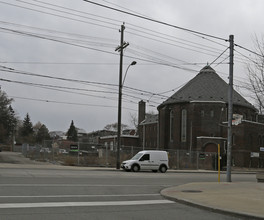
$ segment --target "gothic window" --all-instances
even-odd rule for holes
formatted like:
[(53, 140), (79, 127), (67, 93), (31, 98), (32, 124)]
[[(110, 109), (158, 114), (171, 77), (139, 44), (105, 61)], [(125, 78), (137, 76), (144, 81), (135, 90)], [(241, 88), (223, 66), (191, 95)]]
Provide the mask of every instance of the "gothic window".
[(214, 116), (214, 110), (211, 110), (210, 113), (211, 118), (215, 117)]
[(205, 115), (205, 114), (204, 110), (201, 110), (201, 117), (204, 117)]
[(182, 111), (181, 117), (182, 115), (181, 122), (181, 140), (182, 142), (186, 142), (187, 130), (187, 111), (188, 110), (184, 109)]
[(174, 117), (173, 113), (174, 113), (172, 109), (170, 112), (170, 139), (171, 143), (173, 140), (174, 126)]

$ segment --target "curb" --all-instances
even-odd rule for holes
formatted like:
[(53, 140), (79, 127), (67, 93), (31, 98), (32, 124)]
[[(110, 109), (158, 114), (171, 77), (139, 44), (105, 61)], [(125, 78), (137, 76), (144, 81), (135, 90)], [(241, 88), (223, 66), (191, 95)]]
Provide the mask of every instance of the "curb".
[[(212, 207), (204, 205), (188, 200), (170, 196), (164, 194), (163, 192), (169, 188), (164, 188), (164, 189), (160, 191), (160, 195), (166, 199), (179, 203), (197, 208), (210, 211), (216, 213), (222, 214), (235, 217), (246, 219), (259, 220), (263, 220), (263, 216), (259, 216), (251, 215), (246, 213), (238, 212), (233, 211), (224, 209), (219, 209), (215, 207)], [(173, 187), (168, 187), (171, 188)]]
[[(79, 166), (68, 166), (57, 164), (50, 163), (46, 162), (48, 163), (38, 164), (18, 164), (4, 163), (0, 163), (0, 169), (6, 168), (11, 169), (49, 169), (64, 170), (69, 169), (73, 170), (94, 171), (124, 171), (121, 169), (117, 169), (114, 167), (99, 167), (93, 166), (89, 167)], [(178, 170), (170, 169), (166, 172), (169, 173), (176, 173), (174, 174), (180, 173), (195, 174), (199, 173), (204, 174), (215, 174), (219, 173), (217, 171), (205, 170)], [(257, 171), (232, 171), (232, 174), (257, 174)], [(221, 175), (225, 175), (227, 171), (221, 171)]]

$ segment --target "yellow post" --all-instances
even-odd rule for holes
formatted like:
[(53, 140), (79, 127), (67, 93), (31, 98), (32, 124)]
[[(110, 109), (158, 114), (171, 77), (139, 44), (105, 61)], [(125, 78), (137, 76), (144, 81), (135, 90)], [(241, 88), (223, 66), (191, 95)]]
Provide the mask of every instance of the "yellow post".
[(218, 181), (220, 184), (220, 144), (218, 144)]

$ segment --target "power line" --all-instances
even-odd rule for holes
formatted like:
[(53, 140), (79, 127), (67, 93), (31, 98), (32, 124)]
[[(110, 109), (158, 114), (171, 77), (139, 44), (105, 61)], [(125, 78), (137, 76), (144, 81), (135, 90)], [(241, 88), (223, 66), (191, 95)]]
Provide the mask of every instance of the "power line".
[(54, 85), (50, 85), (41, 83), (32, 83), (23, 81), (19, 81), (6, 79), (0, 78), (1, 81), (9, 82), (14, 83), (22, 84), (26, 85), (30, 85), (43, 87), (54, 88), (64, 89), (71, 90), (81, 91), (92, 92), (98, 93), (115, 94), (119, 94), (116, 92), (106, 91), (98, 90), (84, 89), (82, 88), (70, 87)]
[(237, 44), (233, 44), (236, 46), (249, 52), (261, 57), (264, 58), (264, 55), (258, 53), (247, 48)]
[[(212, 52), (218, 52), (221, 50), (214, 47), (210, 47), (212, 46), (202, 44), (188, 40), (173, 36), (159, 32), (149, 29), (134, 25), (132, 26), (135, 26), (142, 29), (143, 30), (139, 30), (132, 28), (130, 28), (130, 30), (135, 31), (140, 33), (140, 34), (136, 34), (132, 32), (128, 31), (125, 33), (130, 33), (130, 34), (142, 37), (153, 40), (158, 41), (163, 43), (167, 43), (164, 41), (160, 41), (152, 37), (155, 37), (159, 38), (163, 40), (168, 40), (169, 42), (180, 43), (180, 44), (196, 48), (209, 51)], [(151, 37), (147, 37), (141, 34), (143, 34), (150, 35)], [(222, 44), (220, 45), (226, 47), (226, 45), (222, 45)], [(152, 33), (149, 33), (150, 31)], [(148, 30), (149, 32), (147, 32)]]
[(105, 37), (91, 36), (81, 34), (65, 32), (52, 29), (43, 28), (20, 24), (8, 22), (6, 21), (0, 21), (3, 25), (14, 26), (20, 28), (31, 29), (39, 31), (44, 31), (44, 32), (60, 34), (64, 35), (77, 37), (80, 38), (90, 39), (103, 41), (110, 42), (115, 42), (116, 44), (117, 40), (116, 39), (104, 38)]
[(33, 1), (41, 3), (47, 5), (53, 6), (59, 8), (65, 9), (69, 11), (72, 11), (82, 14), (90, 15), (95, 17), (102, 18), (106, 20), (109, 20), (120, 23), (120, 21), (118, 20), (107, 17), (102, 16), (93, 14), (91, 13), (86, 12), (78, 10), (71, 8), (65, 7), (58, 5), (45, 2), (37, 0), (31, 0)]
[[(65, 89), (68, 90), (76, 90), (83, 91), (96, 92), (110, 94), (117, 94), (116, 89), (115, 92), (111, 92), (99, 90), (94, 90), (77, 88), (61, 86), (47, 85), (48, 84), (33, 83), (18, 81), (4, 79), (0, 79), (2, 81), (13, 83), (17, 83), (25, 85), (43, 88), (58, 91), (82, 95), (94, 97), (107, 99), (116, 100), (116, 98), (112, 97), (110, 98), (105, 96), (101, 96), (83, 93), (77, 92), (73, 92), (65, 91)], [(44, 75), (26, 72), (19, 71), (12, 69), (13, 70), (7, 69), (0, 69), (0, 71), (8, 72), (25, 75), (33, 76), (38, 77), (42, 77), (50, 79), (54, 79), (67, 81), (80, 83), (91, 84), (107, 86), (112, 86), (116, 87), (117, 85), (105, 83), (87, 81), (72, 79), (63, 78)], [(143, 99), (140, 97), (124, 93), (124, 96), (139, 100), (139, 99)], [(139, 91), (143, 92), (143, 90), (139, 90), (134, 88), (128, 87), (123, 87), (125, 88), (129, 88), (130, 90)], [(144, 91), (145, 93), (152, 94), (156, 94), (151, 92)], [(140, 93), (140, 95), (145, 95), (141, 93)], [(112, 88), (107, 88), (110, 89)]]
[[(92, 104), (83, 103), (69, 102), (58, 101), (54, 100), (40, 99), (31, 98), (16, 96), (8, 96), (15, 99), (20, 99), (32, 101), (36, 101), (48, 103), (62, 104), (83, 106), (95, 107), (112, 108), (117, 108), (117, 106), (106, 105)], [(137, 110), (125, 107), (123, 108), (125, 109), (133, 111), (137, 111)]]
[(0, 79), (0, 81), (4, 81), (10, 83), (16, 83), (29, 86), (45, 89), (56, 91), (67, 93), (81, 95), (92, 97), (105, 99), (112, 100), (116, 100), (116, 98), (114, 97), (110, 97), (95, 95), (85, 93), (70, 91), (56, 87), (57, 86), (48, 86), (40, 85), (36, 83), (32, 83), (22, 82), (14, 81), (10, 80)]
[[(68, 12), (52, 8), (44, 6), (39, 5), (37, 4), (31, 3), (24, 1), (20, 0), (16, 0), (16, 1), (33, 6), (42, 8), (50, 10), (61, 13), (70, 15), (77, 16), (82, 18), (89, 19), (93, 20), (97, 22), (100, 22), (108, 24), (115, 26), (119, 24), (110, 23), (111, 22), (109, 22), (96, 19), (80, 15), (81, 14), (75, 14), (71, 12)], [(43, 4), (54, 6), (58, 8), (62, 8), (65, 9), (72, 11), (74, 10), (64, 7), (53, 4), (48, 3), (44, 3), (40, 1), (34, 1), (37, 2), (41, 2)], [(77, 12), (80, 13), (80, 11)], [(108, 18), (107, 20), (109, 20)], [(119, 23), (119, 21), (117, 22)]]
[(11, 29), (0, 27), (0, 29), (12, 32), (19, 34), (38, 38), (52, 41), (61, 43), (69, 45), (78, 47), (92, 50), (96, 51), (101, 52), (107, 53), (113, 55), (117, 55), (113, 52), (111, 52), (95, 48), (85, 46), (73, 43), (71, 43), (55, 39), (53, 39), (49, 37), (43, 37), (43, 36), (31, 33), (24, 32)]
[[(209, 64), (210, 66), (218, 60), (229, 48), (228, 46), (218, 57)], [(229, 56), (228, 55), (228, 57), (229, 57)]]
[[(40, 11), (42, 10), (33, 9), (31, 8), (18, 5), (5, 2), (1, 1), (0, 2), (0, 3), (16, 7), (25, 9), (33, 11), (40, 13), (54, 16), (70, 20), (84, 23), (98, 26), (110, 29), (116, 30), (116, 29), (118, 25), (116, 23), (115, 25), (116, 27), (115, 28), (107, 26), (100, 24), (98, 24), (82, 20), (68, 17), (66, 16), (56, 14), (48, 12)], [(101, 22), (103, 22), (102, 20)]]
[[(215, 56), (216, 52), (218, 55), (218, 52), (214, 51), (205, 48), (197, 47), (199, 46), (194, 46), (184, 43), (178, 42), (178, 44), (174, 43), (172, 43), (156, 39), (152, 37), (147, 37), (143, 35), (139, 34), (132, 34), (134, 35), (148, 39), (162, 43), (172, 46), (188, 50), (199, 53), (211, 56)], [(202, 51), (212, 52), (210, 53), (212, 54), (207, 53)], [(127, 33), (132, 33), (128, 31), (127, 31)], [(181, 44), (183, 45), (179, 45), (179, 43)], [(194, 48), (189, 48), (192, 47)], [(197, 49), (192, 49), (195, 48)], [(214, 53), (213, 55), (212, 53)], [(184, 45), (186, 46), (183, 46)], [(187, 46), (189, 47), (186, 47)]]
[(119, 85), (109, 83), (95, 82), (96, 81), (79, 80), (70, 78), (66, 78), (58, 77), (47, 75), (38, 74), (24, 71), (14, 70), (15, 69), (11, 70), (0, 69), (0, 71), (8, 72), (18, 74), (32, 76), (45, 78), (52, 79), (60, 80), (65, 81), (80, 83), (91, 84), (100, 85), (116, 87)]
[(211, 35), (196, 31), (189, 29), (174, 25), (161, 21), (160, 21), (150, 18), (140, 15), (126, 11), (115, 8), (105, 5), (91, 1), (87, 0), (82, 0), (84, 1), (88, 3), (89, 3), (105, 8), (119, 12), (125, 14), (140, 18), (146, 20), (160, 24), (171, 27), (178, 29), (195, 34), (197, 34), (208, 37), (224, 41), (228, 42), (229, 40), (219, 37)]
[[(107, 51), (100, 49), (84, 46), (79, 44), (71, 43), (56, 39), (50, 38), (52, 37), (47, 37), (33, 33), (31, 33), (15, 30), (7, 28), (0, 27), (0, 29), (8, 31), (12, 33), (15, 33), (32, 37), (40, 38), (41, 39), (48, 40), (65, 44), (78, 47), (92, 50), (100, 52), (102, 52), (113, 55), (117, 55), (116, 53)], [(196, 70), (193, 70), (189, 68), (184, 67), (180, 67), (180, 66), (170, 62), (155, 58), (156, 59), (150, 58), (152, 59), (143, 59), (138, 57), (134, 57), (126, 55), (123, 56), (128, 57), (130, 57), (131, 58), (153, 63), (163, 65), (172, 67), (177, 68), (188, 71), (195, 71), (196, 73)]]

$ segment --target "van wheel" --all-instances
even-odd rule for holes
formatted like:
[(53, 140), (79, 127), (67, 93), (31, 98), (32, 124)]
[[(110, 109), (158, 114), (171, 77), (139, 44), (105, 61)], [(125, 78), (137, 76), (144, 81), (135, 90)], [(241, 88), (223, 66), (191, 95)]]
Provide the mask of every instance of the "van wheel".
[(165, 165), (161, 165), (159, 169), (159, 170), (161, 173), (165, 173), (167, 171), (167, 167)]
[(157, 170), (152, 170), (152, 172), (157, 173), (159, 171)]
[(139, 165), (136, 164), (132, 166), (131, 169), (133, 172), (138, 172), (140, 169)]

